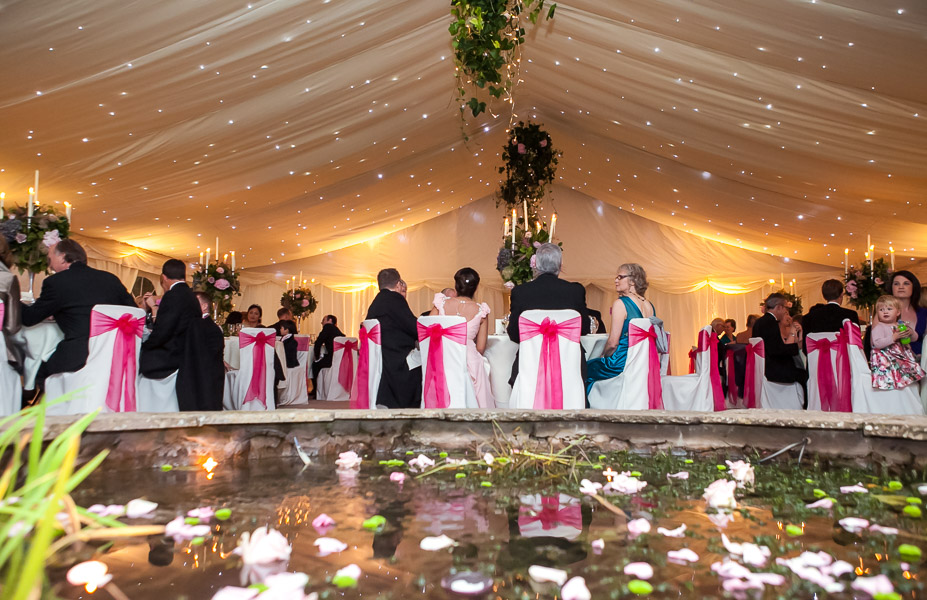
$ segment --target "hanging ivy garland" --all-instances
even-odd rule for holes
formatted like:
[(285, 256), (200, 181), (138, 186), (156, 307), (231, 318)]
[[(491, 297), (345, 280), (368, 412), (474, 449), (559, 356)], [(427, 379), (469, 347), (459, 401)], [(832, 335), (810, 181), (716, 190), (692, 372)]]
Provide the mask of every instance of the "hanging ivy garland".
[[(544, 10), (545, 0), (451, 0), (452, 21), (449, 27), (454, 51), (460, 109), (462, 114), (467, 106), (475, 117), (486, 110), (486, 103), (477, 98), (475, 93), (467, 99), (467, 88), (470, 84), (479, 90), (487, 89), (491, 97), (499, 99), (505, 95), (510, 103), (512, 89), (517, 81), (518, 49), (525, 40), (525, 30), (521, 25), (521, 18), (526, 16), (534, 25)], [(557, 5), (553, 4), (548, 9), (546, 19), (552, 19)]]
[(502, 157), (505, 164), (499, 168), (499, 173), (505, 175), (505, 179), (499, 185), (497, 204), (504, 203), (507, 209), (520, 206), (523, 202), (527, 202), (533, 213), (545, 194), (547, 185), (553, 183), (558, 162), (559, 151), (554, 148), (550, 135), (537, 124), (520, 122), (511, 128), (508, 141), (503, 150)]

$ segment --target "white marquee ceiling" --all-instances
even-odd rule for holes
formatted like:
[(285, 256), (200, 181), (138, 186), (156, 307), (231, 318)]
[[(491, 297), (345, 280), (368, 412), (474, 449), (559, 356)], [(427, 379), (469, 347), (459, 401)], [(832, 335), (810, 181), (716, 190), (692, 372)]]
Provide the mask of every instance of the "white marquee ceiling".
[[(455, 85), (448, 32), (449, 4), (443, 0), (270, 0), (247, 2), (234, 0), (0, 0), (0, 187), (9, 202), (22, 202), (36, 168), (41, 170), (40, 200), (74, 203), (74, 226), (87, 235), (117, 239), (170, 255), (195, 256), (220, 237), (221, 249), (235, 248), (243, 265), (256, 266), (319, 255), (419, 223), (490, 194), (496, 187), (508, 113), (469, 120), (465, 144), (453, 94)], [(860, 256), (869, 232), (881, 255), (893, 243), (901, 260), (927, 256), (927, 143), (927, 4), (918, 0), (640, 0), (632, 1), (570, 0), (559, 3), (555, 19), (531, 31), (522, 62), (523, 83), (516, 92), (516, 114), (543, 123), (562, 152), (558, 183), (668, 226), (742, 247), (837, 266), (847, 246)]]

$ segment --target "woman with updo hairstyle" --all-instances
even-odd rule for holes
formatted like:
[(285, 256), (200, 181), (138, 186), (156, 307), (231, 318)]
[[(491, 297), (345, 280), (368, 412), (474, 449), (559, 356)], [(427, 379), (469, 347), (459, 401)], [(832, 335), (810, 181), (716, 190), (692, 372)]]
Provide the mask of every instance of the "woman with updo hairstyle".
[(910, 341), (910, 347), (914, 354), (918, 356), (922, 354), (922, 342), (927, 326), (927, 308), (920, 306), (922, 291), (920, 282), (914, 274), (906, 270), (901, 270), (893, 273), (886, 287), (888, 293), (900, 301), (901, 305), (900, 320), (913, 327), (918, 337), (917, 341)]
[(636, 318), (646, 318), (655, 316), (655, 308), (644, 296), (648, 286), (645, 270), (638, 263), (626, 263), (619, 266), (615, 280), (615, 286), (618, 296), (611, 309), (612, 323), (603, 356), (587, 361), (587, 395), (596, 381), (611, 379), (623, 373), (628, 349), (629, 320)]
[(457, 271), (454, 276), (456, 297), (451, 298), (439, 292), (435, 295), (433, 308), (429, 315), (454, 315), (463, 316), (467, 322), (467, 367), (474, 389), (477, 402), (480, 408), (494, 408), (495, 404), (488, 377), (488, 361), (482, 356), (487, 344), (489, 306), (485, 303), (478, 303), (473, 299), (480, 281), (480, 276), (474, 269), (466, 267)]

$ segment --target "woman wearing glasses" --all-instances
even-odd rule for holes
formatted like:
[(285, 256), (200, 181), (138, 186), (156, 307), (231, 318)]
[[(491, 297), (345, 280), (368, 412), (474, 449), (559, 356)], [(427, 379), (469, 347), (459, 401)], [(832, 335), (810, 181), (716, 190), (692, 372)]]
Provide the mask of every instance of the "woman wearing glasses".
[(621, 264), (615, 279), (615, 285), (618, 296), (611, 309), (612, 322), (603, 357), (592, 359), (587, 362), (587, 375), (586, 384), (588, 393), (595, 381), (610, 379), (621, 374), (624, 370), (628, 347), (628, 326), (631, 319), (655, 316), (654, 306), (643, 297), (648, 285), (645, 271), (638, 263)]

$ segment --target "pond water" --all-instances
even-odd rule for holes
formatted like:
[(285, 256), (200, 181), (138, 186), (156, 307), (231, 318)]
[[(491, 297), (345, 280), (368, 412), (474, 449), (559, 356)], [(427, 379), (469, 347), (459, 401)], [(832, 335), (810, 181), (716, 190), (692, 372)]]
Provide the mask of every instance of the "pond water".
[[(925, 598), (921, 588), (927, 574), (922, 560), (898, 550), (902, 543), (926, 548), (923, 520), (903, 514), (903, 506), (921, 507), (918, 484), (925, 482), (925, 473), (850, 469), (805, 460), (803, 470), (787, 464), (755, 464), (755, 482), (735, 491), (737, 508), (720, 512), (708, 507), (702, 493), (715, 480), (731, 480), (736, 473), (718, 457), (644, 456), (624, 453), (590, 454), (588, 447), (580, 457), (532, 460), (510, 454), (510, 463), (486, 465), (476, 453), (451, 455), (469, 460), (417, 479), (408, 463), (418, 455), (368, 456), (356, 469), (337, 469), (333, 459), (318, 458), (309, 466), (287, 460), (253, 462), (230, 468), (220, 464), (210, 474), (198, 467), (107, 473), (106, 463), (73, 494), (78, 505), (121, 504), (140, 496), (159, 504), (152, 517), (127, 523), (165, 523), (200, 506), (232, 509), (229, 520), (211, 520), (211, 532), (198, 541), (158, 537), (123, 540), (98, 548), (95, 558), (105, 563), (119, 588), (132, 600), (209, 599), (223, 586), (242, 586), (242, 558), (232, 553), (242, 534), (266, 525), (281, 532), (293, 547), (289, 562), (275, 565), (278, 569), (309, 574), (308, 592), (318, 592), (321, 598), (460, 598), (441, 585), (456, 573), (483, 573), (492, 585), (481, 597), (524, 600), (562, 597), (559, 584), (537, 582), (527, 573), (531, 565), (551, 566), (584, 579), (592, 598), (620, 598), (639, 588), (638, 576), (624, 573), (627, 563), (646, 562), (652, 567), (650, 598), (711, 598), (746, 594), (764, 598), (869, 598), (868, 594), (850, 588), (854, 579), (886, 574), (896, 598)], [(753, 592), (738, 591), (752, 582), (741, 575), (733, 585), (715, 571), (727, 560), (740, 564), (765, 545), (771, 556), (748, 571), (783, 576), (782, 583), (760, 583)], [(817, 574), (777, 563), (777, 558), (794, 558), (806, 551), (827, 553), (823, 562), (846, 561), (830, 583), (845, 590), (827, 595)], [(321, 536), (311, 522), (323, 512), (335, 522), (324, 536), (345, 542), (347, 549), (323, 557), (314, 543)], [(62, 598), (109, 597), (104, 590), (91, 594), (65, 582), (66, 564), (50, 570), (54, 591)], [(602, 485), (612, 478), (616, 487), (648, 484), (636, 493), (621, 494), (592, 489), (606, 504), (580, 491), (582, 478)], [(337, 571), (352, 563), (361, 568), (356, 587), (337, 588), (331, 580)], [(896, 535), (868, 528), (852, 533), (838, 522), (849, 516), (900, 530)], [(435, 551), (422, 550), (422, 539), (444, 534), (458, 545)], [(666, 553), (686, 548), (698, 555), (695, 562), (672, 563)], [(805, 507), (823, 496), (837, 501), (831, 509)], [(386, 519), (377, 530), (366, 529), (362, 523), (376, 514)], [(421, 452), (441, 466), (444, 462), (436, 450)], [(867, 491), (841, 493), (840, 487), (858, 484)], [(739, 548), (743, 556), (730, 555), (744, 541), (760, 547)], [(394, 471), (407, 474), (401, 484), (390, 479)], [(651, 530), (635, 536), (642, 518)], [(681, 537), (666, 536), (684, 525)]]

